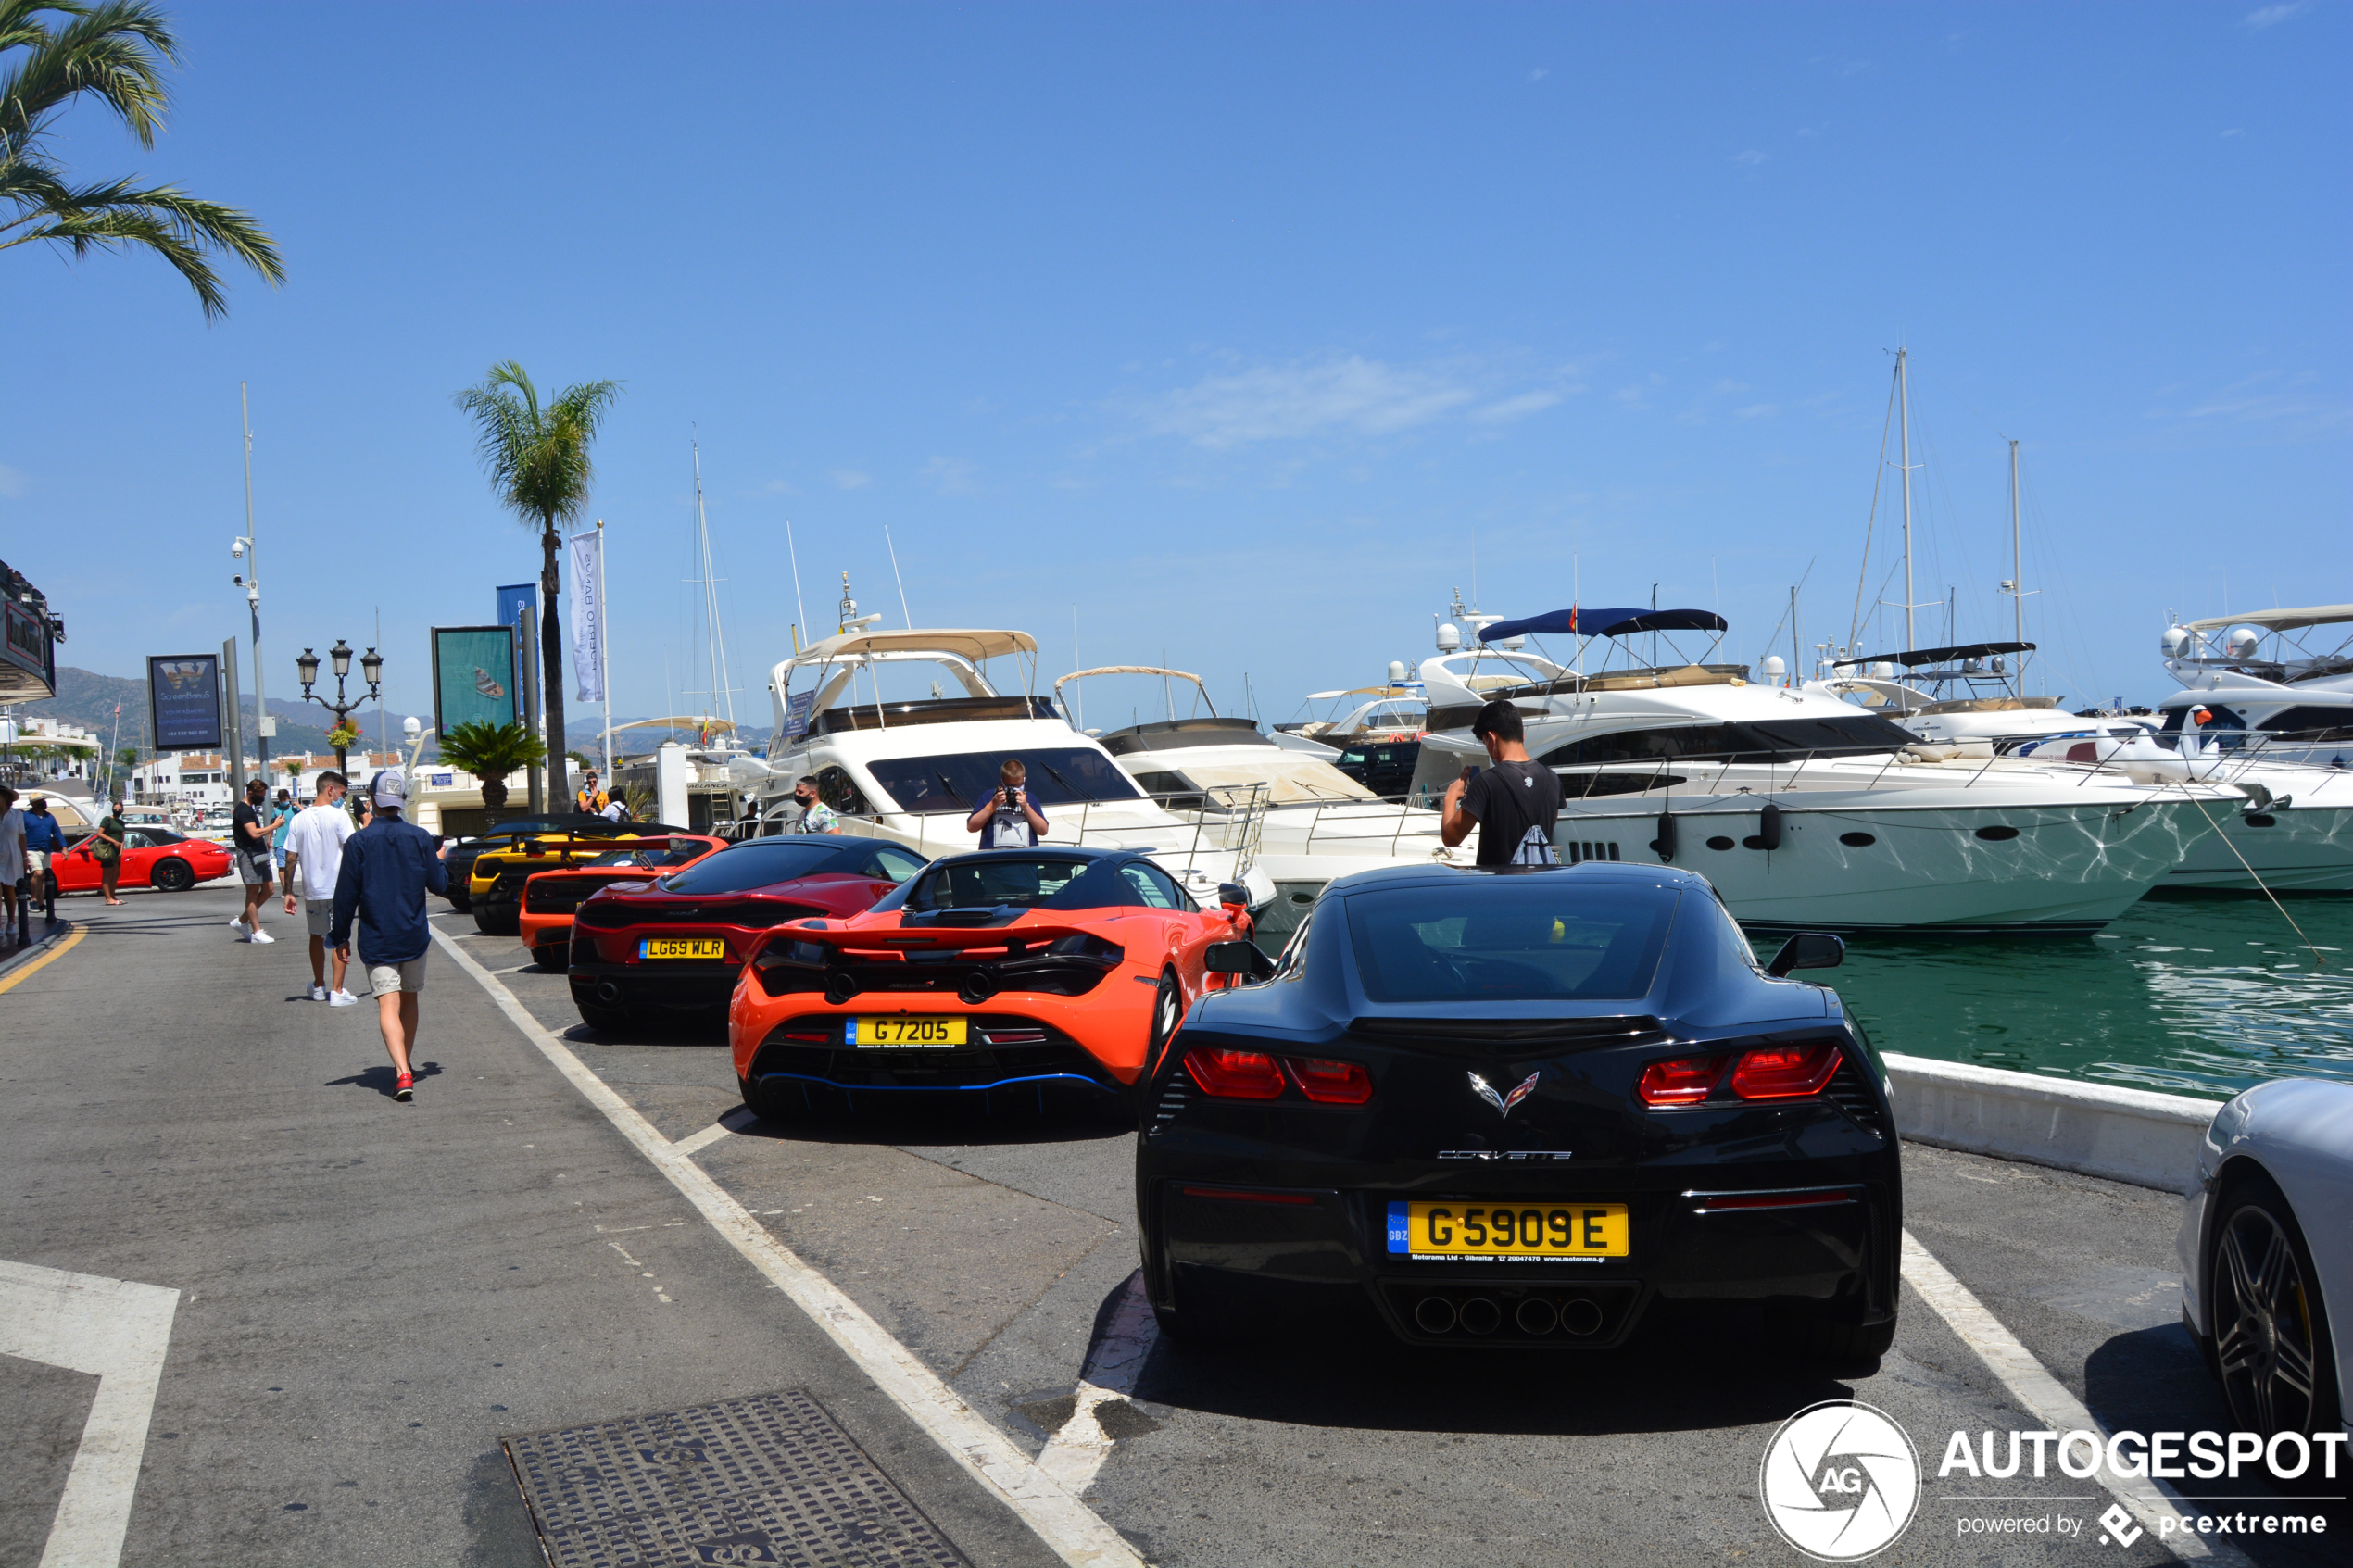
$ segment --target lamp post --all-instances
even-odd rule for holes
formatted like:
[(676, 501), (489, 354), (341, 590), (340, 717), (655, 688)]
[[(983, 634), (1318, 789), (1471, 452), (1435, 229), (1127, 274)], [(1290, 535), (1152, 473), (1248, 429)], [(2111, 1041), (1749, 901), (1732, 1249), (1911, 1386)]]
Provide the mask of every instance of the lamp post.
[[(360, 658), (362, 675), (370, 687), (365, 696), (346, 701), (345, 684), (352, 661), (352, 650), (340, 637), (329, 655), (336, 683), (336, 699), (331, 703), (310, 690), (320, 674), (320, 658), (308, 646), (296, 660), (305, 699), (319, 703), (335, 715), (337, 731), (343, 728), (348, 714), (369, 700), (379, 700), (382, 658), (372, 646)], [(346, 745), (336, 744), (337, 771), (348, 779)]]

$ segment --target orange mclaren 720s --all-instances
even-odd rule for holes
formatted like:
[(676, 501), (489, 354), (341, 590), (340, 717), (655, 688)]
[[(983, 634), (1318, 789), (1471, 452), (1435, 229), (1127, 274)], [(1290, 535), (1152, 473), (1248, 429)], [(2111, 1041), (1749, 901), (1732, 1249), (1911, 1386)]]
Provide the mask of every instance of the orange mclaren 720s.
[(765, 1118), (788, 1118), (929, 1097), (1013, 1111), (1076, 1101), (1127, 1107), (1196, 998), (1267, 964), (1251, 945), (1245, 890), (1227, 884), (1215, 909), (1202, 909), (1162, 868), (1139, 851), (1048, 847), (964, 854), (937, 860), (861, 915), (799, 920), (767, 932), (735, 988), (729, 1013), (730, 1043), (746, 1103)]

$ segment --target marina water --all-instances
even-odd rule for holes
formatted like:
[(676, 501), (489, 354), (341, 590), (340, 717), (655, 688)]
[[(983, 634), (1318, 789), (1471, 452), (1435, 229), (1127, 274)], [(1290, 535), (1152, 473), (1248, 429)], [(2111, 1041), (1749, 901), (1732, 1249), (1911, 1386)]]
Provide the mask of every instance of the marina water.
[[(2277, 909), (2261, 897), (2159, 896), (2143, 899), (2095, 938), (2063, 940), (1899, 941), (1874, 937), (1852, 941), (1843, 968), (1818, 976), (1836, 988), (1881, 1050), (2217, 1099), (2273, 1077), (2308, 1076), (2353, 1081), (2353, 897), (2288, 897), (2284, 906), (2328, 965), (2322, 971)], [(1759, 954), (1769, 958), (1780, 939), (1758, 940)]]

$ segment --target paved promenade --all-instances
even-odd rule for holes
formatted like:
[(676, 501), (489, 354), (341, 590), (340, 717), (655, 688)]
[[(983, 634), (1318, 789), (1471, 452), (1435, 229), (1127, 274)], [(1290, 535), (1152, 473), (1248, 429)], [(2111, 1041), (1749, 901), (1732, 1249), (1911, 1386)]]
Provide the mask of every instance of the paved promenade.
[[(1733, 1330), (1696, 1337), (1647, 1330), (1616, 1357), (1426, 1356), (1337, 1325), (1271, 1324), (1264, 1344), (1217, 1357), (1159, 1344), (1133, 1298), (1132, 1135), (1060, 1120), (902, 1117), (786, 1133), (742, 1115), (723, 1041), (688, 1033), (610, 1040), (578, 1024), (561, 980), (462, 917), (437, 915), (415, 1104), (396, 1105), (371, 1010), (310, 1004), (298, 921), (274, 919), (275, 947), (232, 941), (231, 892), (69, 899), (73, 946), (0, 977), (0, 1291), (29, 1301), (79, 1275), (60, 1342), (96, 1343), (110, 1312), (118, 1393), (147, 1364), (154, 1395), (141, 1428), (100, 1397), (102, 1379), (20, 1336), (0, 1371), (0, 1564), (38, 1562), (61, 1528), (86, 1542), (114, 1516), (129, 1564), (526, 1564), (543, 1561), (503, 1440), (787, 1390), (803, 1391), (951, 1551), (971, 1562), (1584, 1563), (1645, 1562), (1793, 1561), (1757, 1504), (1757, 1461), (1780, 1421), (1818, 1399), (1868, 1399), (1912, 1434), (1929, 1477), (1917, 1519), (1886, 1562), (2170, 1562), (2150, 1535), (2120, 1550), (2082, 1536), (1963, 1537), (1969, 1516), (2095, 1517), (2115, 1499), (2090, 1481), (1937, 1479), (1948, 1434), (2050, 1425), (1966, 1338), (1980, 1320), (1907, 1287), (1896, 1348), (1875, 1368), (1797, 1368)], [(2229, 1424), (2176, 1317), (2171, 1248), (2179, 1200), (2142, 1189), (1918, 1148), (1906, 1151), (1909, 1233), (2057, 1391), (2110, 1427), (2180, 1430)], [(2257, 1537), (2250, 1559), (2286, 1565), (2341, 1561), (2327, 1546)], [(111, 1470), (89, 1457), (109, 1443), (130, 1458)]]

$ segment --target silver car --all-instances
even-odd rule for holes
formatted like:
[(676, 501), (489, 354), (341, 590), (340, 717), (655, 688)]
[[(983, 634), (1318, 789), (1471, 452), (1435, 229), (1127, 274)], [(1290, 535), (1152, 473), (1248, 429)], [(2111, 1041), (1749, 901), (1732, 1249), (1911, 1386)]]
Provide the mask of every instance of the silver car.
[(2184, 1322), (2222, 1386), (2237, 1427), (2270, 1435), (2344, 1430), (2347, 1392), (2353, 1387), (2352, 1333), (2332, 1332), (2339, 1312), (2353, 1313), (2353, 1083), (2282, 1079), (2242, 1092), (2215, 1115), (2201, 1148), (2197, 1184), (2189, 1194), (2177, 1245), (2182, 1264)]

